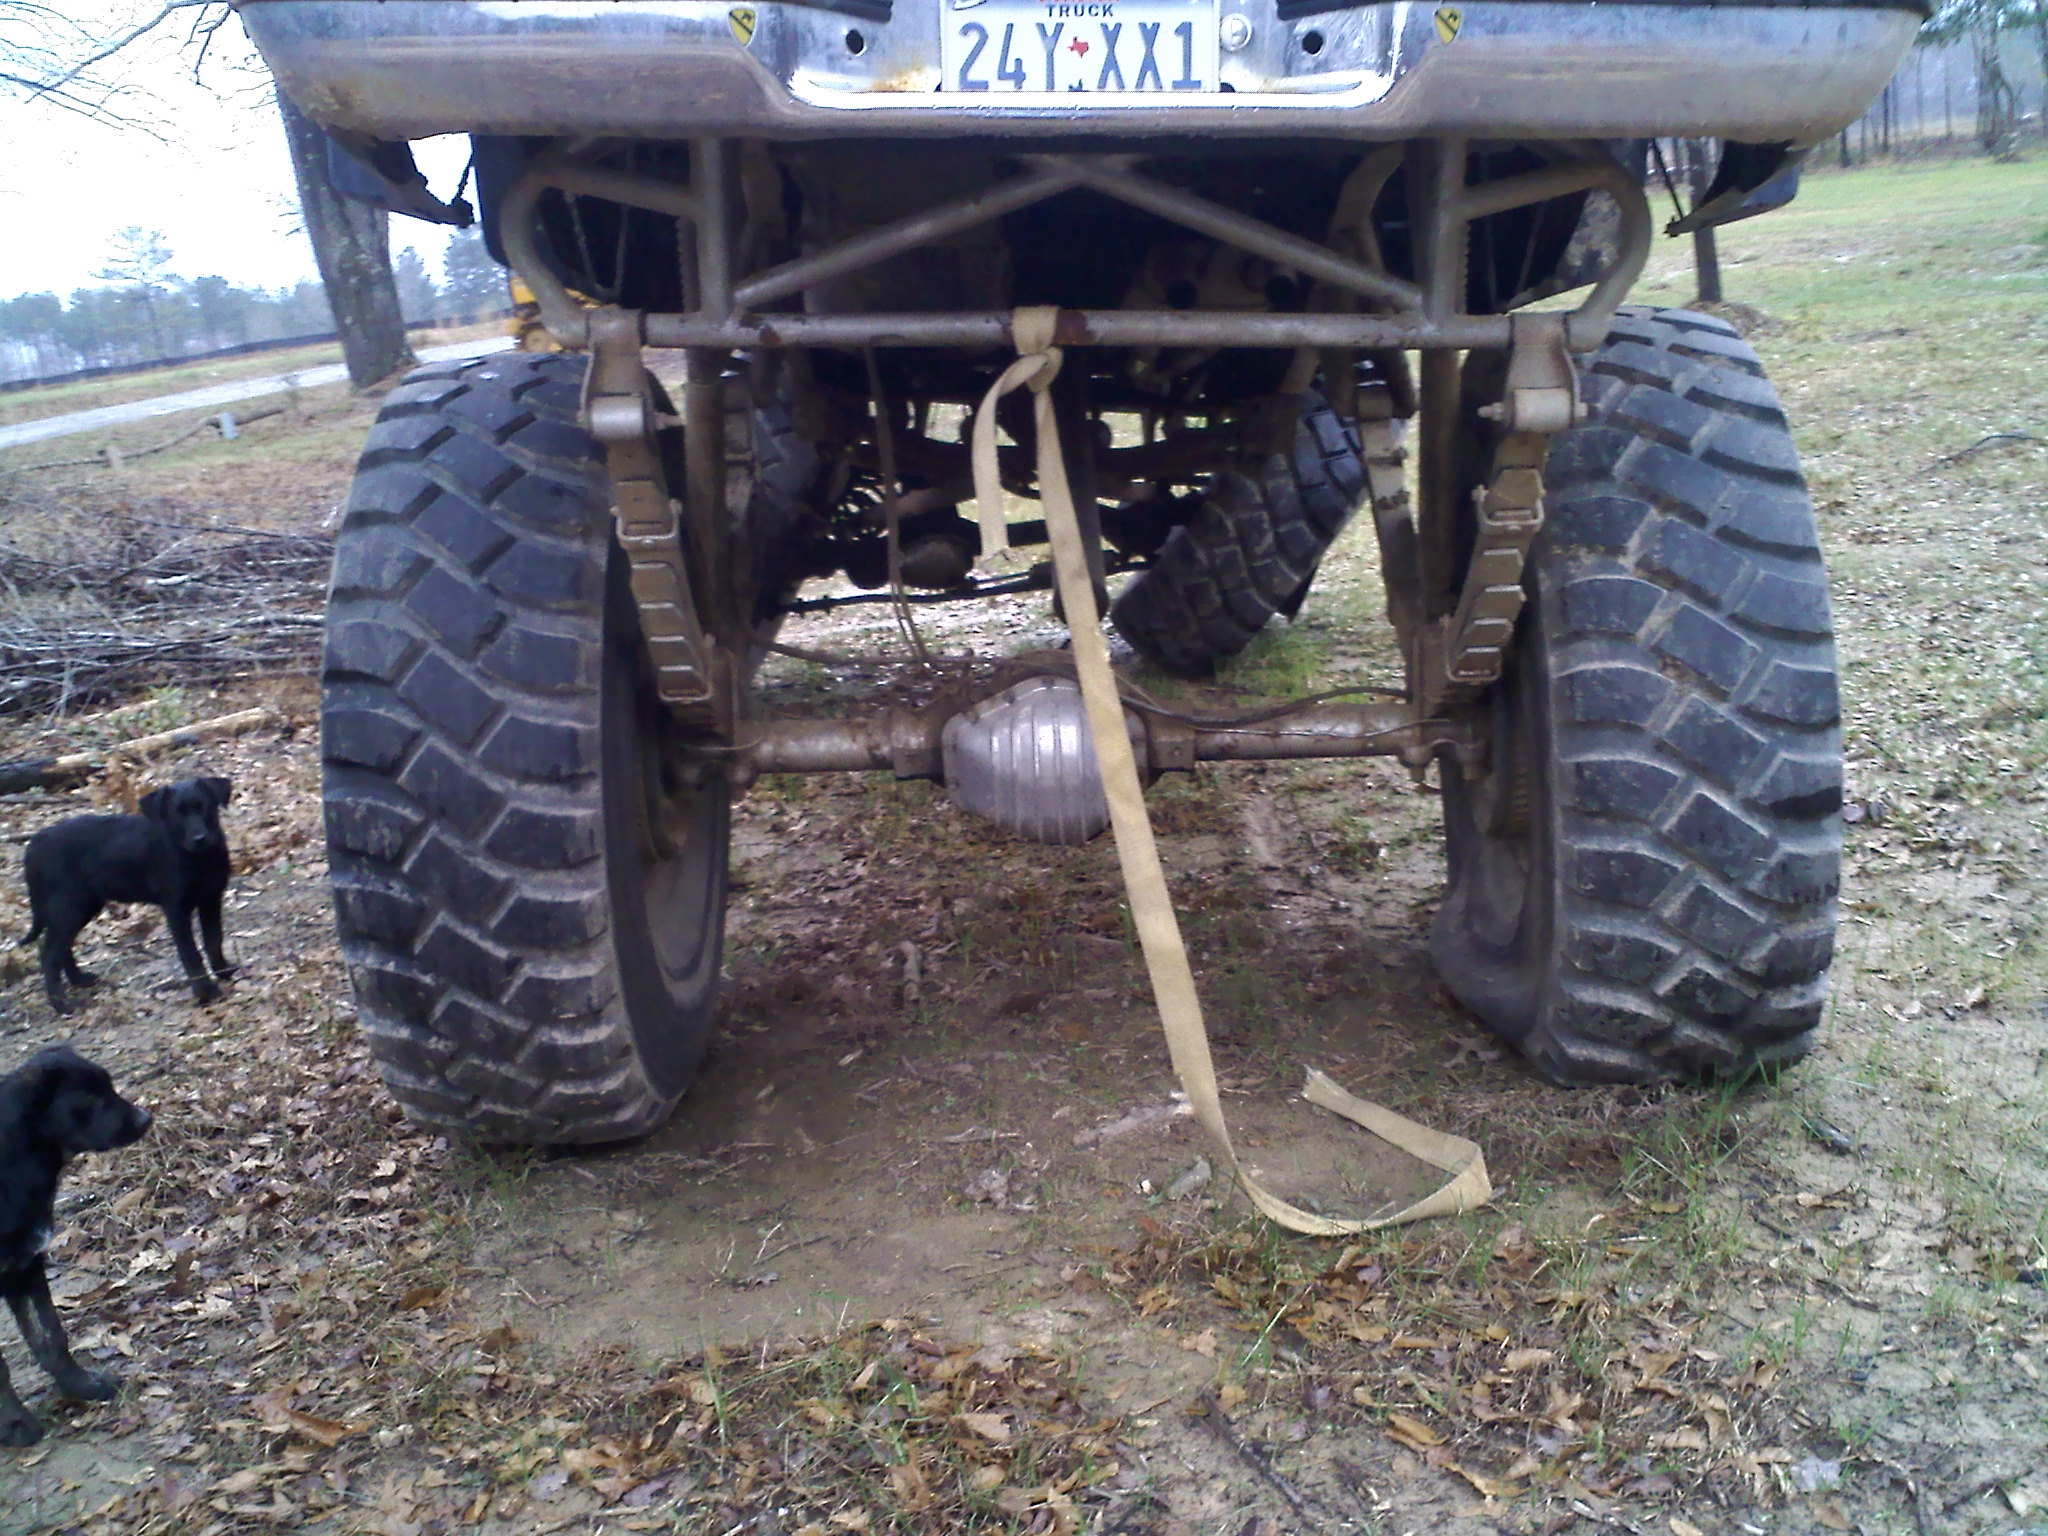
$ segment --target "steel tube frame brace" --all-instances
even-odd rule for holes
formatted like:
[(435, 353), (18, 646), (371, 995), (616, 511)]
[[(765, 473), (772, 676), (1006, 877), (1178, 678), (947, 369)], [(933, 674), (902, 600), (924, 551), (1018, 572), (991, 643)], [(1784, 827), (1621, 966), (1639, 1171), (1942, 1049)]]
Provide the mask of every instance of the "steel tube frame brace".
[[(1579, 419), (1572, 352), (1596, 348), (1646, 261), (1653, 225), (1644, 189), (1597, 144), (1559, 143), (1553, 164), (1480, 186), (1468, 185), (1466, 140), (1424, 140), (1369, 156), (1359, 169), (1362, 260), (1142, 174), (1138, 155), (1024, 154), (1022, 175), (734, 281), (733, 156), (725, 139), (693, 139), (689, 187), (585, 163), (575, 142), (546, 149), (506, 193), (500, 231), (510, 263), (537, 296), (545, 325), (562, 344), (594, 352), (588, 421), (612, 458), (621, 539), (635, 559), (635, 589), (663, 697), (681, 720), (731, 740), (737, 716), (734, 658), (718, 641), (746, 621), (738, 612), (699, 612), (698, 596), (723, 609), (731, 595), (710, 574), (727, 569), (722, 372), (734, 348), (1013, 347), (1009, 313), (829, 314), (763, 312), (762, 307), (1081, 186), (1307, 275), (1324, 311), (1301, 314), (1060, 310), (1054, 338), (1058, 346), (1418, 349), (1423, 353), (1419, 562), (1425, 610), (1401, 637), (1408, 660), (1411, 723), (1471, 698), (1498, 677), (1520, 605), (1522, 561), (1542, 523), (1541, 474), (1549, 437)], [(1574, 311), (1469, 316), (1463, 310), (1470, 221), (1578, 191), (1608, 194), (1621, 212), (1617, 255)], [(603, 198), (677, 219), (687, 255), (683, 313), (583, 309), (538, 257), (534, 218), (546, 190)], [(1452, 570), (1459, 351), (1498, 347), (1510, 352), (1508, 396), (1490, 410), (1505, 430), (1475, 512), (1476, 546), (1462, 573)], [(652, 435), (658, 424), (642, 378), (642, 346), (685, 348), (688, 361), (682, 420), (686, 468), (681, 520), (658, 515), (673, 504)], [(1384, 271), (1370, 235), (1370, 203), (1405, 152), (1419, 244), (1419, 283)], [(652, 554), (657, 539), (681, 537), (671, 558)]]

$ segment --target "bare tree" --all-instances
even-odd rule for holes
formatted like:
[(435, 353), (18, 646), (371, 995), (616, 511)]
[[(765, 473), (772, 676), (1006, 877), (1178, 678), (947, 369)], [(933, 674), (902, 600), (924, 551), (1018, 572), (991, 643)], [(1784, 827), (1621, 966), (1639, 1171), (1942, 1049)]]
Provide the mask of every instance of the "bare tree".
[(162, 137), (145, 100), (120, 81), (102, 76), (98, 67), (182, 12), (192, 12), (187, 44), (196, 45), (195, 64), (232, 11), (220, 0), (165, 0), (124, 28), (105, 15), (94, 19), (113, 30), (100, 30), (67, 7), (38, 0), (0, 0), (0, 91)]
[[(38, 0), (0, 0), (0, 89), (130, 127), (149, 128), (129, 108), (119, 83), (101, 75), (102, 65), (176, 18), (190, 23), (183, 43), (192, 55), (195, 74), (216, 31), (233, 14), (224, 0), (149, 0), (148, 4), (105, 7), (91, 23), (78, 18), (84, 10)], [(328, 137), (280, 93), (277, 98), (295, 171), (303, 215), (353, 384), (363, 388), (411, 363), (390, 263), (387, 213), (340, 195), (331, 176)], [(125, 12), (128, 25), (114, 19)], [(152, 329), (157, 318), (149, 305)]]
[(1944, 0), (1921, 29), (1923, 41), (1945, 43), (1967, 40), (1971, 47), (1977, 74), (1977, 138), (1986, 153), (2004, 160), (2016, 154), (2020, 115), (2019, 93), (2005, 73), (2002, 54), (2004, 32), (2017, 29), (2032, 20), (2041, 0)]
[(280, 91), (277, 96), (298, 186), (304, 222), (340, 336), (351, 383), (360, 390), (416, 362), (409, 347), (391, 263), (387, 212), (344, 196), (333, 184), (328, 137)]
[(174, 256), (163, 233), (128, 225), (114, 236), (114, 252), (106, 265), (93, 275), (97, 278), (116, 285), (119, 290), (142, 307), (151, 344), (158, 358), (169, 355), (161, 325), (160, 302), (178, 279), (170, 272)]
[(2042, 76), (2042, 109), (2040, 122), (2043, 135), (2048, 137), (2048, 0), (2031, 0), (2025, 7), (2025, 19), (2031, 27)]
[[(1723, 289), (1715, 228), (1710, 226), (1694, 231), (1693, 238), (1697, 301), (1704, 303), (1719, 303), (1723, 301)], [(1716, 141), (1703, 138), (1690, 138), (1682, 141), (1692, 207), (1696, 209), (1705, 202), (1713, 181), (1717, 158)]]

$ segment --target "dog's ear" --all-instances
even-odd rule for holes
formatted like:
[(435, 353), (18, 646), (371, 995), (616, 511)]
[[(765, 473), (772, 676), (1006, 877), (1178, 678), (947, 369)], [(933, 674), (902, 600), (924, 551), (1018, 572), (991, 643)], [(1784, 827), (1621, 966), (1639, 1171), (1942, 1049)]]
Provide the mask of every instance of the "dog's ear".
[(139, 813), (152, 820), (162, 823), (168, 822), (170, 815), (170, 788), (160, 787), (141, 797), (137, 803)]
[(217, 806), (225, 806), (231, 800), (232, 788), (231, 781), (224, 777), (204, 777), (198, 780), (201, 787), (213, 800)]

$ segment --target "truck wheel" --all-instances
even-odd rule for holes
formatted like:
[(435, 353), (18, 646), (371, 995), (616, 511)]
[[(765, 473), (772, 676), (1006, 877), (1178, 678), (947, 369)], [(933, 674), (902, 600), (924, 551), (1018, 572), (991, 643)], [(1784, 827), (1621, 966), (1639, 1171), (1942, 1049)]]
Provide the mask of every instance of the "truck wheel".
[(1839, 876), (1842, 765), (1834, 642), (1814, 516), (1783, 413), (1752, 349), (1721, 321), (1685, 311), (1625, 309), (1585, 372), (1590, 419), (1554, 442), (1546, 474), (1548, 517), (1528, 568), (1532, 593), (1505, 677), (1489, 694), (1492, 767), (1476, 782), (1443, 765), (1450, 885), (1432, 932), (1433, 955), (1446, 987), (1553, 1081), (1570, 1084), (1741, 1074), (1801, 1057), (1810, 1047), (1824, 1006)]
[(1111, 607), (1114, 626), (1148, 662), (1178, 676), (1204, 679), (1243, 650), (1276, 613), (1296, 613), (1322, 556), (1354, 512), (1367, 484), (1359, 434), (1313, 393), (1304, 402), (1291, 455), (1272, 455), (1250, 473), (1219, 473), (1193, 518), (1170, 535), (1148, 569), (1136, 576)]
[(603, 453), (578, 423), (583, 357), (507, 355), (419, 369), (388, 397), (364, 449), (337, 543), (323, 672), (324, 799), (337, 924), (367, 1043), (393, 1093), (413, 1119), (490, 1140), (539, 1144), (607, 1142), (653, 1129), (669, 1112), (696, 1070), (714, 1008), (727, 884), (729, 788), (707, 764), (692, 783), (677, 782), (661, 745), (668, 718), (653, 695), (623, 558), (614, 545)]

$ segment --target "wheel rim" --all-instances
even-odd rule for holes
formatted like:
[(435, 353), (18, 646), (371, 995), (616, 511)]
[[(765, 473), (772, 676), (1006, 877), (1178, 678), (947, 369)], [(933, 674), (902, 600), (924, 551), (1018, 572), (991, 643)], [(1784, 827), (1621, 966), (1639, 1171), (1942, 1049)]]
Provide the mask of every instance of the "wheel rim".
[(1460, 874), (1467, 883), (1467, 921), (1476, 939), (1502, 952), (1521, 949), (1525, 913), (1540, 862), (1532, 814), (1535, 766), (1528, 697), (1520, 676), (1509, 675), (1488, 698), (1489, 765), (1483, 778), (1461, 784), (1471, 831), (1466, 843), (1470, 865)]
[(1547, 800), (1548, 699), (1537, 604), (1533, 595), (1502, 679), (1481, 704), (1490, 747), (1487, 774), (1470, 782), (1448, 769), (1443, 792), (1450, 885), (1431, 939), (1440, 971), (1451, 991), (1507, 1038), (1520, 1042), (1536, 1024), (1549, 992), (1555, 904), (1556, 857)]
[(701, 1057), (715, 1002), (721, 951), (728, 863), (730, 788), (722, 772), (706, 771), (694, 785), (681, 784), (664, 764), (674, 759), (661, 749), (669, 727), (650, 682), (621, 558), (616, 556), (607, 606), (600, 731), (603, 757), (604, 845), (620, 997), (648, 1073), (663, 1091), (672, 1091), (687, 1080)]

